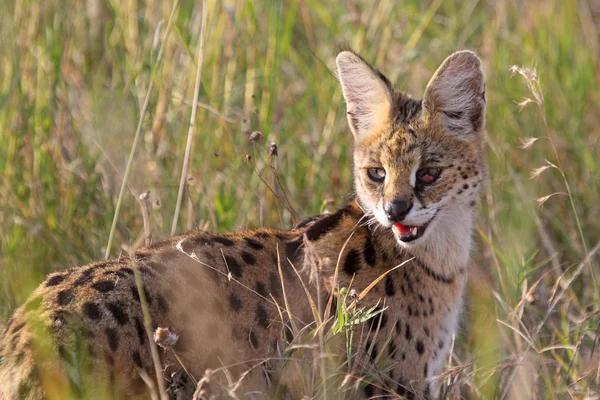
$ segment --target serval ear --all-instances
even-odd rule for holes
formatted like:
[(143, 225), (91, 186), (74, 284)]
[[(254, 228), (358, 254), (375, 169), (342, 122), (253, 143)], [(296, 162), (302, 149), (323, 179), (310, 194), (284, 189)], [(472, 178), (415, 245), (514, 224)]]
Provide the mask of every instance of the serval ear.
[(437, 123), (445, 130), (447, 134), (468, 141), (478, 137), (483, 131), (485, 123), (485, 110), (486, 106), (484, 76), (480, 60), (475, 53), (468, 51), (459, 51), (449, 56), (437, 70), (426, 88), (423, 100), (423, 117), (431, 122)]
[(359, 56), (351, 51), (343, 51), (336, 58), (338, 76), (346, 102), (348, 122), (356, 140), (360, 141), (375, 131), (389, 122), (392, 102), (390, 85), (388, 80)]

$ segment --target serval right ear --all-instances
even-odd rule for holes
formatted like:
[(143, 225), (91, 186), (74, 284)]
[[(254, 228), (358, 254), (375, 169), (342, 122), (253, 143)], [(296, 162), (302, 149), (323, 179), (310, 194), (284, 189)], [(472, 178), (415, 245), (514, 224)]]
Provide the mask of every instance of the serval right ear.
[(341, 84), (344, 97), (346, 101), (348, 121), (351, 129), (357, 142), (363, 139), (376, 131), (378, 127), (382, 127), (389, 122), (392, 105), (392, 95), (389, 81), (380, 73), (374, 69), (359, 56), (351, 51), (343, 51), (337, 56), (336, 60), (338, 75)]
[(477, 138), (482, 134), (485, 123), (485, 112), (486, 106), (484, 76), (480, 60), (474, 52), (464, 50), (456, 52), (448, 57), (437, 70), (427, 86), (423, 99), (424, 118), (428, 119), (430, 123), (435, 123), (440, 125), (448, 135), (467, 141)]

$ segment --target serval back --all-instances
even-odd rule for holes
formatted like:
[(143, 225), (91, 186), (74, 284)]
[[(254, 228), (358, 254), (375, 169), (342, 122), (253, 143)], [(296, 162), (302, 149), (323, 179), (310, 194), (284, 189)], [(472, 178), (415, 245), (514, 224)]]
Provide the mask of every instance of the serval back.
[[(354, 137), (354, 177), (356, 198), (338, 211), (313, 218), (291, 231), (263, 229), (217, 234), (198, 231), (172, 237), (115, 260), (102, 261), (51, 274), (9, 320), (0, 340), (0, 399), (109, 398), (145, 398), (156, 384), (148, 332), (167, 327), (180, 337), (166, 350), (159, 352), (161, 369), (173, 397), (190, 396), (200, 380), (204, 397), (265, 393), (272, 396), (278, 390), (279, 372), (275, 366), (286, 354), (282, 352), (304, 327), (315, 328), (315, 318), (309, 299), (324, 299), (318, 304), (326, 304), (329, 295), (348, 287), (361, 294), (371, 283), (379, 281), (359, 303), (359, 307), (380, 307), (384, 311), (366, 323), (363, 336), (356, 333), (352, 349), (353, 366), (351, 384), (340, 387), (340, 397), (429, 397), (435, 389), (433, 378), (443, 367), (461, 308), (470, 248), (474, 208), (483, 177), (483, 139), (485, 119), (485, 95), (481, 63), (474, 53), (464, 50), (448, 57), (433, 76), (420, 102), (393, 88), (388, 80), (353, 52), (344, 51), (337, 56), (337, 70), (346, 102), (349, 125)], [(150, 319), (144, 317), (141, 305), (145, 297)], [(105, 393), (99, 393), (98, 384), (104, 383)], [(141, 286), (135, 283), (138, 272)]]

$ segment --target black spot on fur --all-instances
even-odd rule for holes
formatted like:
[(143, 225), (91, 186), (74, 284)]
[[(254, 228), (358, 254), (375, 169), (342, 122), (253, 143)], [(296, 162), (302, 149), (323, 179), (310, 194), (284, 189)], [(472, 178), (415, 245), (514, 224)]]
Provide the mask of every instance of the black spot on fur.
[(257, 348), (259, 344), (257, 338), (255, 334), (252, 330), (250, 330), (249, 337), (252, 347), (256, 349)]
[(220, 244), (227, 247), (233, 246), (235, 243), (231, 240), (227, 238), (220, 236), (214, 236), (212, 240), (216, 243)]
[(406, 395), (406, 390), (403, 384), (401, 383), (399, 383), (397, 388), (396, 389), (396, 394), (403, 396)]
[(238, 261), (234, 258), (232, 256), (226, 255), (225, 260), (229, 270), (236, 278), (240, 278), (242, 275), (242, 267)]
[(413, 313), (412, 306), (409, 304), (407, 308), (407, 309), (409, 316), (413, 316)]
[(268, 315), (266, 311), (263, 306), (259, 304), (256, 309), (256, 317), (259, 325), (264, 328), (266, 329), (268, 326)]
[(260, 282), (257, 282), (256, 285), (256, 292), (260, 295), (264, 297), (268, 296), (267, 295), (267, 292), (264, 284)]
[(242, 303), (239, 297), (238, 297), (233, 293), (232, 292), (229, 296), (229, 304), (233, 311), (238, 312), (242, 307)]
[(275, 233), (275, 237), (280, 240), (283, 241), (289, 240), (288, 239), (287, 232), (278, 232), (280, 233)]
[(133, 298), (138, 302), (141, 302), (138, 290), (136, 286), (134, 285), (132, 285), (130, 289), (131, 289), (131, 293)]
[(422, 262), (420, 260), (416, 259), (415, 258), (414, 262), (425, 271), (428, 276), (436, 281), (441, 282), (447, 284), (451, 284), (455, 281), (453, 277), (447, 277), (438, 273), (433, 271)]
[(269, 285), (271, 294), (276, 298), (276, 299), (281, 298), (282, 294), (281, 283), (278, 274), (271, 272), (269, 275)]
[[(295, 264), (293, 265), (300, 264), (299, 251), (303, 243), (302, 237), (299, 237), (294, 240), (287, 242), (285, 249), (287, 257)], [(287, 264), (284, 264), (285, 256), (280, 256), (282, 266)]]
[(382, 312), (372, 319), (374, 320), (373, 321), (371, 325), (371, 330), (376, 330), (379, 326), (379, 329), (383, 329), (386, 325), (388, 320), (388, 316), (384, 313), (386, 312)]
[(421, 340), (417, 340), (416, 345), (416, 349), (419, 354), (419, 355), (423, 355), (424, 351), (424, 345), (422, 341)]
[(316, 215), (318, 216), (313, 216), (301, 221), (293, 227), (293, 230), (296, 230), (307, 227), (309, 225), (313, 222), (317, 220), (322, 216), (320, 215)]
[(394, 282), (391, 276), (389, 275), (387, 275), (385, 281), (385, 292), (387, 296), (391, 297), (395, 295), (395, 287)]
[(83, 311), (86, 316), (91, 320), (98, 320), (102, 318), (100, 307), (96, 304), (91, 302), (88, 302), (83, 304)]
[(74, 294), (69, 290), (65, 290), (60, 292), (59, 292), (57, 296), (57, 301), (58, 305), (63, 306), (67, 305), (73, 300), (74, 296)]
[(256, 261), (256, 257), (253, 255), (247, 252), (243, 251), (241, 254), (241, 256), (244, 262), (249, 265), (255, 265)]
[(93, 279), (93, 275), (94, 269), (92, 268), (86, 269), (88, 270), (83, 271), (81, 275), (78, 279), (74, 281), (73, 286), (78, 287), (82, 285), (87, 283)]
[(395, 354), (397, 350), (397, 348), (393, 340), (390, 340), (389, 344), (388, 345), (388, 353), (390, 357), (393, 357)]
[(261, 250), (265, 247), (261, 243), (251, 238), (247, 237), (245, 237), (244, 240), (249, 247), (255, 250)]
[(105, 276), (112, 275), (112, 276), (116, 276), (122, 278), (127, 278), (128, 276), (129, 275), (120, 270), (108, 270), (110, 271), (106, 271), (101, 275)]
[(428, 372), (428, 363), (425, 363), (424, 368), (424, 377), (427, 378)]
[(119, 339), (117, 331), (112, 328), (108, 327), (105, 329), (105, 333), (107, 337), (108, 343), (110, 348), (113, 352), (117, 350), (119, 343)]
[(323, 216), (322, 218), (315, 222), (307, 229), (305, 233), (308, 240), (313, 241), (317, 240), (338, 226), (343, 217), (347, 212), (345, 208), (328, 215)]
[(132, 358), (134, 362), (138, 368), (143, 368), (142, 366), (142, 362), (140, 354), (137, 350), (132, 353)]
[(466, 190), (470, 187), (469, 186), (468, 184), (464, 184), (463, 187), (464, 190)]
[(411, 341), (413, 336), (411, 328), (409, 324), (406, 324), (405, 327), (405, 337), (407, 341)]
[(369, 340), (367, 340), (365, 347), (365, 351), (373, 361), (376, 357), (378, 353), (378, 350), (376, 344), (373, 343)]
[(291, 343), (294, 339), (294, 335), (291, 329), (288, 325), (285, 325), (284, 328), (284, 332), (287, 343)]
[(439, 349), (443, 349), (444, 345), (444, 342), (441, 338), (438, 343), (438, 345)]
[(374, 267), (376, 264), (376, 253), (371, 239), (367, 238), (364, 246), (363, 255), (366, 262), (370, 267)]
[(100, 292), (106, 293), (111, 291), (115, 289), (115, 282), (113, 281), (106, 280), (102, 281), (99, 281), (93, 284), (91, 287)]
[(353, 275), (360, 270), (361, 266), (361, 262), (360, 255), (357, 251), (353, 249), (354, 250), (350, 250), (346, 257), (343, 265), (343, 269), (345, 273), (349, 275)]
[(50, 287), (55, 286), (59, 284), (64, 281), (65, 277), (64, 275), (53, 275), (53, 276), (49, 278), (46, 282), (46, 287)]
[(142, 345), (146, 344), (145, 343), (146, 335), (144, 327), (141, 321), (138, 317), (134, 317), (134, 323), (139, 342)]
[(396, 320), (395, 325), (396, 334), (400, 334), (402, 331), (401, 321), (400, 320)]
[(120, 302), (115, 302), (111, 303), (107, 303), (106, 306), (109, 311), (118, 324), (121, 325), (128, 323), (129, 319), (128, 315), (124, 309), (124, 304)]

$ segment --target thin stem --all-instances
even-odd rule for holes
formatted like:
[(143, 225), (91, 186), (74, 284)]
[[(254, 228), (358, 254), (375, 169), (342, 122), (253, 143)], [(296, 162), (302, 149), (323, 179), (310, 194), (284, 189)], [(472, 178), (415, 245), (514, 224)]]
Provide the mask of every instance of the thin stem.
[(546, 132), (548, 138), (553, 152), (556, 159), (556, 163), (559, 171), (563, 179), (569, 200), (575, 219), (579, 234), (580, 235), (586, 258), (588, 261), (588, 265), (594, 289), (594, 295), (597, 301), (600, 297), (600, 295), (594, 271), (593, 271), (591, 266), (592, 264), (589, 258), (589, 253), (588, 248), (575, 204), (569, 183), (563, 169), (558, 151), (550, 134), (544, 110), (542, 109), (542, 105), (539, 105), (542, 113), (542, 117)]
[(121, 206), (125, 188), (130, 172), (134, 157), (141, 134), (144, 118), (147, 110), (157, 71), (163, 56), (166, 41), (170, 32), (175, 12), (179, 4), (179, 0), (175, 0), (171, 12), (162, 42), (160, 47), (155, 66), (152, 71), (148, 87), (140, 115), (132, 146), (126, 167), (116, 206), (105, 252), (105, 259), (109, 258), (117, 222)]
[(200, 31), (200, 36), (197, 50), (198, 54), (196, 76), (193, 101), (189, 127), (188, 131), (186, 147), (181, 175), (177, 201), (171, 229), (171, 235), (175, 234), (177, 226), (183, 194), (190, 162), (191, 147), (193, 142), (193, 137), (195, 129), (195, 123), (198, 106), (198, 99), (202, 73), (202, 67), (205, 48), (204, 48), (207, 13), (207, 9), (206, 0), (203, 0), (202, 5), (202, 21)]

